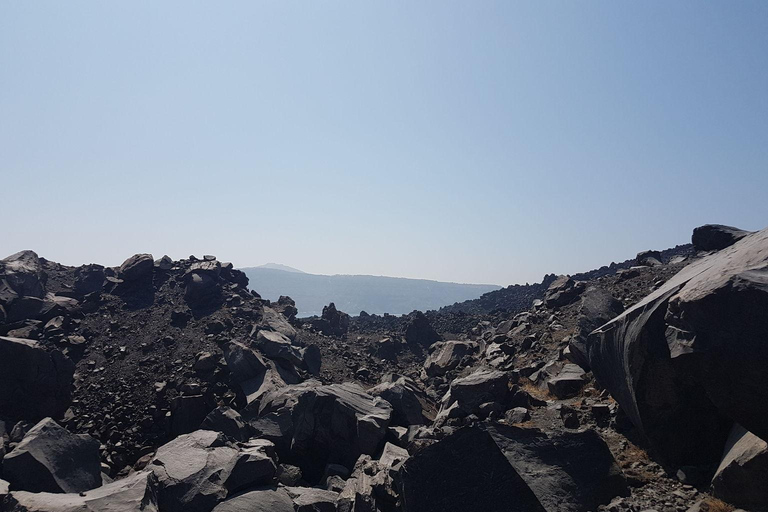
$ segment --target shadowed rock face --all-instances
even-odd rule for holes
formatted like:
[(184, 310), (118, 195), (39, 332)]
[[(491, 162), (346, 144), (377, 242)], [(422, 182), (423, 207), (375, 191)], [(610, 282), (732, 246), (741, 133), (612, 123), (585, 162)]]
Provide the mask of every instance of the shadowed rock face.
[(488, 433), (478, 428), (466, 428), (423, 449), (405, 462), (401, 471), (403, 512), (441, 512), (449, 510), (468, 512), (545, 512), (544, 508), (530, 488), (510, 464)]
[(86, 491), (101, 486), (99, 442), (87, 435), (80, 436), (70, 433), (48, 417), (29, 430), (20, 444), (3, 458), (4, 475), (11, 484), (12, 488), (34, 492), (73, 493)]
[(730, 246), (751, 233), (734, 227), (714, 224), (709, 224), (695, 228), (692, 237), (692, 243), (696, 249), (705, 251), (720, 250)]
[(695, 463), (717, 461), (732, 420), (736, 421), (763, 438), (768, 437), (768, 418), (763, 412), (768, 404), (768, 397), (764, 392), (768, 383), (768, 374), (764, 370), (768, 364), (768, 290), (768, 229), (747, 236), (731, 246), (691, 264), (635, 306), (594, 332), (589, 339), (589, 362), (598, 380), (609, 389), (633, 422), (644, 434), (668, 463)]
[(35, 341), (0, 336), (0, 417), (11, 419), (19, 419), (38, 420), (48, 416), (58, 418), (62, 416), (71, 402), (71, 387), (75, 367), (73, 362), (58, 350), (47, 352)]

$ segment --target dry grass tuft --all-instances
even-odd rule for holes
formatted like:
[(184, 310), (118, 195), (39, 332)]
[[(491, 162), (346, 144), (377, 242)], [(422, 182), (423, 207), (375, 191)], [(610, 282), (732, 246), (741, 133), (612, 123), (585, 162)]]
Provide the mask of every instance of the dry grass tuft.
[(706, 498), (700, 505), (700, 512), (731, 512), (735, 510), (733, 506), (726, 503), (716, 498)]
[(519, 384), (521, 388), (533, 397), (542, 400), (554, 400), (557, 398), (547, 390), (543, 390), (536, 386), (533, 382), (526, 378), (522, 378)]

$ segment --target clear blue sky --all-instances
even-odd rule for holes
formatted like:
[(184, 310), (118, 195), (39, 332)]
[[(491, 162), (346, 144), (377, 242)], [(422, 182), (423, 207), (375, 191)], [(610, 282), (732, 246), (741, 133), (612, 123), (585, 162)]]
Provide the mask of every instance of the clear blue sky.
[(210, 252), (241, 267), (276, 261), (314, 273), (360, 273), (501, 284), (539, 280), (545, 272), (573, 273), (631, 257), (640, 250), (686, 243), (694, 226), (715, 221), (754, 230), (768, 225), (768, 3), (763, 1), (405, 2), (35, 2), (6, 0), (0, 3), (0, 181), (3, 215), (0, 250), (3, 255), (27, 248), (67, 265), (95, 262), (114, 266), (136, 251), (177, 257)]

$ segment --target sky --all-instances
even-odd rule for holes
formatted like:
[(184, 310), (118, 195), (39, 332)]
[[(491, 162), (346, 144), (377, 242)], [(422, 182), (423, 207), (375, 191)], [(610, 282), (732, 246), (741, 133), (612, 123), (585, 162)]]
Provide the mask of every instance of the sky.
[(0, 257), (28, 248), (63, 264), (101, 263), (112, 267), (138, 251), (177, 258), (211, 253), (242, 268), (275, 261), (314, 273), (370, 274), (504, 285), (540, 281), (545, 273), (575, 273), (633, 257), (639, 251), (688, 243), (693, 227), (716, 222), (753, 230), (768, 226), (768, 3), (761, 1), (420, 2), (163, 1), (100, 2), (4, 1), (0, 1), (0, 187), (4, 215), (0, 230)]

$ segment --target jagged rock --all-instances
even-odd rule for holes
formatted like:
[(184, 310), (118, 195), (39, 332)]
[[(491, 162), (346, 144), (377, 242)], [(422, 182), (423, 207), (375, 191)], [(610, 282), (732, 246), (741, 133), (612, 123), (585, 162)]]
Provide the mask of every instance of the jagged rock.
[(376, 512), (380, 510), (391, 510), (395, 507), (398, 497), (396, 480), (399, 476), (399, 471), (402, 465), (410, 456), (405, 449), (387, 443), (382, 451), (382, 455), (378, 460), (374, 460), (368, 455), (362, 455), (355, 464), (355, 468), (338, 497), (338, 512)]
[(99, 453), (99, 442), (87, 435), (80, 436), (70, 433), (50, 418), (42, 420), (26, 433), (22, 441), (9, 453), (3, 459), (3, 475), (10, 483), (12, 488), (32, 492), (75, 493), (89, 490), (101, 485), (101, 469)]
[(7, 481), (0, 479), (0, 504), (2, 504), (5, 497), (9, 494), (10, 490), (10, 485)]
[(303, 487), (293, 487), (289, 486), (284, 488), (293, 501), (296, 512), (337, 512), (338, 493), (322, 489)]
[(424, 369), (428, 377), (432, 377), (444, 375), (449, 371), (455, 369), (464, 357), (473, 353), (477, 350), (477, 344), (473, 342), (463, 341), (446, 341), (434, 343), (431, 348), (431, 352), (425, 361), (424, 365)]
[(323, 307), (321, 318), (311, 322), (313, 328), (328, 335), (342, 336), (348, 331), (350, 319), (349, 315), (343, 312), (338, 311), (334, 303), (331, 303), (327, 306)]
[(47, 352), (35, 341), (8, 337), (0, 337), (0, 416), (13, 420), (27, 419), (36, 421), (45, 417), (60, 418), (69, 406), (71, 401), (71, 388), (75, 364), (58, 350)]
[(308, 371), (313, 375), (319, 375), (321, 368), (322, 361), (321, 360), (321, 351), (317, 345), (312, 344), (301, 349), (302, 367)]
[(213, 509), (213, 512), (294, 512), (294, 503), (290, 496), (285, 488), (278, 488), (276, 489), (264, 489), (247, 492), (231, 498), (221, 503)]
[(634, 424), (647, 438), (666, 463), (677, 466), (705, 464), (718, 460), (730, 426), (727, 416), (757, 435), (768, 438), (768, 416), (762, 413), (768, 404), (768, 375), (764, 370), (768, 364), (768, 316), (764, 314), (768, 306), (768, 229), (744, 237), (732, 246), (693, 262), (632, 308), (594, 332), (588, 342), (590, 366), (601, 385), (608, 389)]
[(485, 369), (480, 369), (468, 375), (452, 381), (448, 391), (441, 401), (441, 407), (436, 419), (441, 422), (448, 418), (461, 417), (476, 413), (481, 405), (489, 402), (493, 402), (501, 404), (505, 402), (509, 396), (510, 392), (508, 375), (500, 371)]
[(375, 353), (378, 358), (390, 361), (394, 361), (397, 359), (397, 355), (400, 350), (400, 344), (395, 340), (389, 337), (387, 337), (378, 341), (375, 349)]
[(82, 296), (92, 293), (101, 292), (106, 278), (104, 267), (96, 264), (91, 264), (78, 267), (75, 271), (75, 275), (74, 290), (77, 295)]
[(625, 477), (602, 438), (593, 430), (575, 433), (555, 434), (548, 436), (537, 430), (494, 424), (487, 429), (494, 440), (516, 471), (533, 491), (544, 508), (550, 512), (580, 512), (597, 509), (601, 505), (608, 504), (615, 496), (629, 496), (629, 490)]
[(239, 342), (233, 341), (226, 346), (224, 353), (225, 361), (234, 381), (240, 385), (248, 403), (255, 403), (255, 407), (258, 407), (258, 400), (266, 394), (284, 386), (288, 383), (298, 383), (298, 376), (263, 358), (258, 352)]
[(280, 296), (277, 302), (272, 305), (273, 309), (284, 316), (289, 322), (293, 322), (295, 319), (298, 312), (295, 302), (291, 297), (287, 296)]
[(638, 265), (649, 266), (658, 266), (662, 264), (661, 259), (662, 259), (661, 254), (659, 251), (652, 250), (643, 251), (638, 253), (635, 259)]
[(195, 361), (193, 364), (193, 369), (198, 372), (203, 372), (201, 373), (209, 372), (215, 369), (218, 363), (219, 359), (218, 357), (209, 352), (201, 352), (196, 355)]
[(438, 333), (435, 331), (426, 315), (420, 311), (414, 311), (408, 315), (408, 322), (405, 329), (404, 336), (407, 343), (412, 344), (417, 344), (425, 346), (429, 346), (441, 339)]
[(15, 295), (21, 297), (25, 296), (42, 298), (45, 294), (45, 287), (47, 279), (47, 275), (43, 270), (39, 257), (35, 252), (28, 250), (24, 250), (0, 260), (0, 274), (0, 278), (5, 281)]
[(531, 489), (512, 466), (488, 433), (476, 427), (463, 429), (423, 449), (408, 459), (401, 468), (402, 490), (401, 496), (403, 512), (443, 512), (451, 510), (466, 512), (541, 512), (545, 510)]
[(505, 412), (505, 420), (508, 424), (512, 424), (521, 423), (530, 420), (531, 417), (528, 409), (524, 407), (515, 407)]
[(548, 288), (544, 298), (544, 302), (548, 308), (556, 308), (568, 305), (576, 300), (584, 289), (583, 282), (577, 282), (567, 276), (559, 276), (556, 280), (552, 282)]
[(224, 433), (223, 434), (238, 441), (246, 441), (251, 437), (249, 428), (237, 411), (226, 406), (221, 406), (209, 413), (200, 426), (203, 429)]
[(310, 482), (319, 479), (326, 463), (337, 463), (351, 467), (360, 455), (375, 453), (385, 437), (392, 412), (390, 404), (380, 398), (369, 395), (359, 385), (351, 383), (324, 385), (311, 379), (301, 384), (286, 387), (270, 393), (262, 399), (258, 416), (272, 418), (279, 424), (279, 431), (282, 438), (276, 442), (281, 461), (299, 466)]
[(152, 275), (152, 271), (154, 267), (154, 260), (151, 254), (135, 254), (123, 262), (119, 268), (118, 274), (121, 279), (127, 282), (140, 280), (148, 278)]
[(13, 492), (8, 496), (3, 511), (10, 512), (159, 512), (157, 504), (157, 484), (153, 472), (144, 471), (131, 474), (123, 479), (112, 482), (98, 488), (77, 494), (34, 493), (21, 491)]
[(368, 390), (371, 395), (380, 397), (387, 401), (392, 407), (392, 424), (406, 426), (431, 423), (434, 419), (434, 408), (425, 392), (419, 388), (412, 379), (395, 374), (386, 374), (380, 384)]
[(768, 444), (764, 441), (737, 424), (733, 427), (725, 447), (723, 457), (712, 481), (712, 492), (714, 496), (736, 506), (749, 510), (759, 511), (768, 510), (768, 488), (766, 484), (768, 480)]
[(727, 248), (751, 233), (734, 227), (714, 224), (709, 224), (694, 228), (692, 236), (692, 243), (696, 249), (706, 251), (713, 251)]
[(296, 486), (302, 479), (301, 469), (296, 466), (285, 464), (279, 464), (276, 475), (279, 483), (280, 483), (286, 486)]
[(168, 255), (164, 255), (164, 256), (154, 262), (154, 266), (158, 269), (164, 271), (168, 271), (172, 269), (174, 264), (172, 259)]
[(291, 341), (295, 340), (297, 333), (295, 328), (288, 322), (284, 316), (273, 309), (268, 307), (263, 307), (263, 310), (261, 324), (253, 327), (252, 335), (256, 335), (260, 329), (265, 326), (272, 330), (280, 333), (287, 337)]
[(208, 512), (228, 496), (242, 489), (270, 483), (275, 475), (276, 463), (268, 454), (269, 445), (258, 445), (241, 449), (227, 442), (223, 435), (214, 431), (200, 430), (189, 434), (183, 435), (160, 447), (152, 460), (147, 467), (153, 471), (158, 481), (158, 502), (160, 510), (164, 512)]
[(594, 286), (590, 286), (584, 292), (581, 297), (581, 302), (579, 310), (580, 315), (578, 320), (579, 330), (586, 336), (594, 330), (617, 316), (624, 311), (624, 307), (621, 301), (612, 296), (609, 292)]
[(193, 306), (200, 306), (215, 300), (219, 293), (218, 279), (209, 273), (203, 273), (195, 272), (186, 275), (185, 296), (185, 300)]
[(584, 370), (576, 364), (565, 364), (560, 372), (553, 378), (547, 381), (547, 385), (550, 393), (560, 399), (570, 398), (577, 395), (587, 381)]
[(256, 345), (262, 353), (267, 357), (274, 360), (283, 360), (300, 368), (303, 364), (303, 358), (300, 350), (292, 345), (290, 339), (281, 333), (273, 331), (260, 330), (257, 334), (256, 339)]
[(188, 395), (174, 397), (171, 403), (171, 435), (176, 436), (192, 432), (198, 429), (206, 417), (210, 410), (204, 398), (201, 394), (190, 394)]

